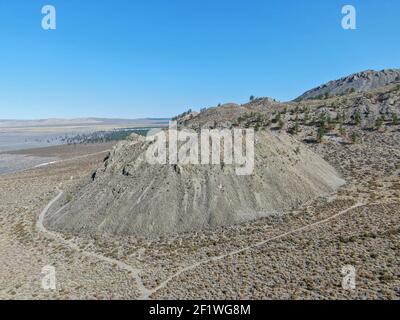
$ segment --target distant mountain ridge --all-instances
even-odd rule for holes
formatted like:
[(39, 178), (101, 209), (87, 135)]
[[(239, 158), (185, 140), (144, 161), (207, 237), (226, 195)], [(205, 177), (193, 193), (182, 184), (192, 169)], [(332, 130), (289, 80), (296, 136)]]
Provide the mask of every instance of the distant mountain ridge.
[(395, 82), (400, 82), (400, 69), (387, 69), (379, 71), (370, 70), (359, 72), (336, 80), (330, 81), (327, 83), (310, 90), (306, 92), (293, 101), (299, 101), (313, 99), (319, 99), (330, 96), (342, 95), (354, 92), (364, 92), (382, 87)]
[(39, 127), (62, 126), (72, 126), (91, 125), (124, 124), (138, 124), (142, 125), (163, 124), (168, 124), (169, 118), (150, 118), (128, 119), (99, 118), (93, 117), (89, 117), (87, 118), (75, 118), (71, 119), (53, 118), (46, 119), (26, 120), (0, 119), (0, 128), (28, 127)]

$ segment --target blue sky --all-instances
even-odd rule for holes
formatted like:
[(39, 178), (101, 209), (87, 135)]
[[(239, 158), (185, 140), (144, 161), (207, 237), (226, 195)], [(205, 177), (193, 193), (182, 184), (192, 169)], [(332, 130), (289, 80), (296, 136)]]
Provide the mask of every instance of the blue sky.
[[(88, 116), (133, 118), (140, 117), (170, 117), (189, 108), (195, 109), (227, 102), (246, 102), (250, 95), (274, 97), (281, 100), (290, 100), (316, 85), (361, 70), (400, 67), (400, 18), (400, 0), (329, 1), (313, 0), (146, 0), (139, 1), (131, 0), (0, 0), (0, 118), (34, 119), (52, 117), (81, 117)], [(45, 31), (41, 28), (41, 7), (47, 4), (55, 5), (57, 12), (57, 30)], [(346, 4), (353, 4), (357, 10), (357, 30), (342, 30), (341, 25), (341, 7)]]

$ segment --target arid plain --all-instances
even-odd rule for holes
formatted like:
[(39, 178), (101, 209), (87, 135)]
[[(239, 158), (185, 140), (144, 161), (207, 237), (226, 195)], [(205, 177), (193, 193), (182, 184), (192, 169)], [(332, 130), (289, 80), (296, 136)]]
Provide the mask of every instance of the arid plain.
[[(400, 126), (399, 122), (400, 94), (399, 77), (392, 83), (358, 92), (345, 87), (345, 91), (333, 96), (319, 91), (331, 86), (341, 89), (341, 84), (355, 83), (377, 77), (384, 79), (388, 73), (367, 71), (329, 84), (310, 92), (317, 95), (311, 99), (280, 103), (268, 98), (255, 99), (244, 105), (225, 105), (204, 110), (197, 114), (189, 112), (177, 117), (178, 124), (190, 128), (206, 127), (211, 128), (253, 127), (257, 131), (266, 131), (291, 135), (304, 145), (296, 152), (313, 152), (335, 168), (346, 183), (330, 195), (316, 198), (292, 210), (247, 222), (152, 238), (128, 235), (84, 234), (46, 228), (45, 215), (62, 213), (62, 207), (55, 213), (51, 211), (53, 204), (64, 195), (66, 203), (73, 201), (74, 191), (81, 183), (96, 183), (94, 171), (107, 165), (112, 144), (81, 144), (52, 147), (18, 152), (24, 154), (58, 159), (48, 164), (16, 173), (0, 175), (0, 298), (7, 299), (298, 299), (400, 299)], [(47, 265), (56, 269), (56, 290), (42, 289), (43, 269)], [(355, 288), (343, 286), (345, 276), (342, 272), (348, 265), (355, 269)], [(124, 168), (118, 168), (117, 175), (132, 179)], [(290, 158), (292, 153), (283, 153), (282, 157)]]
[[(367, 141), (338, 150), (328, 143), (317, 146), (345, 176), (350, 182), (331, 198), (315, 200), (302, 208), (282, 216), (271, 217), (245, 224), (151, 241), (137, 238), (75, 237), (61, 234), (59, 239), (36, 229), (39, 214), (58, 193), (57, 188), (67, 189), (83, 176), (87, 176), (100, 165), (106, 153), (81, 157), (94, 151), (92, 146), (90, 151), (84, 146), (75, 147), (73, 154), (78, 159), (65, 161), (15, 174), (0, 176), (0, 199), (0, 247), (1, 255), (0, 294), (2, 298), (99, 299), (170, 298), (297, 299), (355, 298), (399, 299), (399, 230), (398, 217), (400, 210), (399, 148), (395, 146), (389, 149), (381, 146), (380, 135)], [(341, 268), (350, 264), (357, 269), (357, 286), (355, 290), (343, 290)], [(55, 291), (42, 290), (42, 268), (47, 265), (56, 267), (57, 287)], [(110, 147), (98, 145), (97, 153)], [(63, 149), (57, 146), (57, 152)]]

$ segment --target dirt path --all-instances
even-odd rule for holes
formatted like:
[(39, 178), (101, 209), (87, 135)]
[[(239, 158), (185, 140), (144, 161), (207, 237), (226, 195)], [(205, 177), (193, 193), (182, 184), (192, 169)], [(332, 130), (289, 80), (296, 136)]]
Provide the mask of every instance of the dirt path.
[(196, 268), (201, 265), (221, 260), (228, 257), (239, 254), (247, 250), (254, 248), (260, 247), (269, 242), (280, 239), (292, 234), (300, 232), (309, 230), (338, 217), (356, 208), (364, 206), (365, 204), (358, 201), (356, 204), (327, 218), (305, 226), (295, 229), (273, 237), (268, 238), (262, 241), (245, 247), (231, 252), (227, 254), (222, 255), (209, 258), (186, 267), (180, 270), (160, 284), (160, 285), (151, 291), (154, 293), (160, 290), (165, 287), (169, 282), (185, 272), (192, 270)]
[(114, 259), (95, 253), (84, 250), (80, 248), (74, 243), (65, 239), (60, 234), (48, 230), (44, 227), (43, 222), (46, 215), (49, 210), (54, 204), (57, 201), (61, 198), (64, 192), (58, 188), (59, 193), (56, 197), (49, 202), (47, 206), (43, 209), (38, 218), (36, 226), (37, 230), (45, 235), (63, 243), (71, 249), (80, 253), (85, 256), (93, 258), (110, 264), (115, 265), (122, 269), (131, 273), (135, 280), (137, 284), (140, 294), (139, 299), (147, 299), (151, 293), (143, 284), (142, 280), (139, 274), (141, 270), (134, 268), (129, 265), (118, 260)]
[(168, 278), (155, 288), (149, 289), (144, 286), (140, 273), (143, 270), (134, 268), (129, 265), (118, 260), (106, 257), (102, 255), (84, 250), (80, 248), (72, 242), (64, 239), (60, 234), (48, 230), (44, 227), (43, 223), (45, 216), (54, 203), (60, 199), (64, 192), (58, 188), (59, 194), (47, 204), (40, 214), (36, 226), (37, 230), (45, 235), (63, 243), (72, 249), (88, 257), (94, 258), (116, 266), (131, 273), (137, 284), (140, 294), (139, 299), (149, 299), (151, 295), (164, 288), (168, 285), (168, 283), (175, 279), (185, 272), (190, 271), (204, 264), (221, 260), (225, 258), (239, 254), (248, 250), (262, 246), (269, 242), (280, 239), (299, 232), (304, 232), (319, 226), (349, 212), (354, 209), (365, 206), (365, 203), (359, 202), (352, 206), (329, 217), (305, 226), (295, 229), (250, 245), (223, 255), (212, 257), (195, 263), (179, 270)]
[(40, 164), (28, 169), (25, 169), (25, 171), (31, 169), (44, 167), (49, 165), (56, 164), (64, 162), (76, 160), (91, 156), (93, 156), (101, 154), (112, 151), (110, 150), (104, 150), (99, 152), (88, 154), (83, 155), (68, 159), (57, 160), (41, 164)]

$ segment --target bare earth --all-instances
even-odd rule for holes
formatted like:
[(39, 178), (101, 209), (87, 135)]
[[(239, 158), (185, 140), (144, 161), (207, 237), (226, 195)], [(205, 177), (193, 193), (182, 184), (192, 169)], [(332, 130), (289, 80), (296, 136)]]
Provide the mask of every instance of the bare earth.
[[(113, 238), (95, 237), (73, 237), (69, 235), (52, 233), (40, 227), (39, 217), (46, 213), (49, 203), (65, 190), (77, 183), (81, 177), (90, 175), (102, 162), (105, 155), (83, 147), (72, 155), (75, 160), (62, 161), (30, 170), (0, 177), (0, 299), (135, 299), (139, 298), (162, 299), (213, 298), (224, 299), (340, 299), (400, 299), (400, 161), (399, 132), (384, 133), (377, 132), (371, 134), (360, 143), (343, 147), (331, 141), (311, 146), (342, 173), (349, 183), (329, 198), (319, 199), (283, 216), (273, 216), (249, 223), (149, 241), (136, 237)], [(41, 289), (42, 268), (47, 265), (56, 267), (57, 288), (54, 292)], [(343, 290), (341, 268), (346, 265), (354, 265), (357, 273), (355, 290)], [(381, 139), (393, 142), (391, 147), (382, 146)], [(58, 147), (60, 156), (65, 153), (62, 147)], [(52, 151), (47, 150), (43, 155), (50, 156)]]

